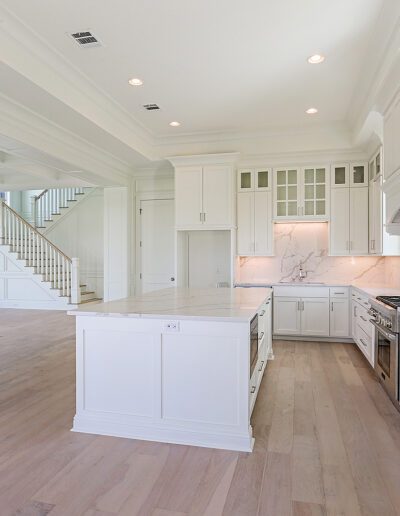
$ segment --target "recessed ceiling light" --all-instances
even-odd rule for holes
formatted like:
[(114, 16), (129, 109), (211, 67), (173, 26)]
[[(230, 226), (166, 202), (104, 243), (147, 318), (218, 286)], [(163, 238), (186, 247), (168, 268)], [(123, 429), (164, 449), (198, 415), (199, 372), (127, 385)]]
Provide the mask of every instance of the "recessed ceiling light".
[(308, 58), (308, 62), (311, 64), (318, 64), (322, 63), (325, 59), (325, 56), (324, 56), (320, 54), (316, 54), (314, 55), (313, 55)]
[(169, 125), (173, 127), (177, 127), (180, 126), (180, 122), (176, 121), (171, 121)]
[(306, 113), (312, 115), (318, 113), (318, 109), (314, 108), (310, 108), (306, 110)]
[(143, 81), (141, 79), (137, 78), (132, 78), (128, 81), (130, 85), (135, 86), (139, 86), (143, 85)]

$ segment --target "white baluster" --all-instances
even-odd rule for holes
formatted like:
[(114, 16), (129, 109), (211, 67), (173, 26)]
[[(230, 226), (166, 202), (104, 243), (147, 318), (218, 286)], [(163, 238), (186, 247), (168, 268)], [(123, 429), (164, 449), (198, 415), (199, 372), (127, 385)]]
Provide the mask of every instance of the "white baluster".
[(5, 224), (4, 215), (4, 201), (0, 201), (0, 244), (3, 244), (4, 242), (4, 236), (5, 231), (4, 228)]

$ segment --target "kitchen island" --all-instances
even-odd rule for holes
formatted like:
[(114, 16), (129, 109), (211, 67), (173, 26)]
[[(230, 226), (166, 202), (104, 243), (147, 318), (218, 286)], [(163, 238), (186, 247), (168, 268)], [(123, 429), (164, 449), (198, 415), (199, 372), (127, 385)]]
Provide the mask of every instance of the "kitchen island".
[[(76, 365), (77, 397), (73, 431), (165, 442), (246, 451), (251, 451), (254, 443), (250, 418), (268, 358), (272, 358), (271, 298), (273, 289), (256, 288), (252, 289), (193, 289), (171, 288), (121, 300), (84, 306), (68, 313), (76, 317)], [(254, 339), (255, 318), (258, 314), (258, 328)], [(253, 327), (253, 340), (249, 337)]]

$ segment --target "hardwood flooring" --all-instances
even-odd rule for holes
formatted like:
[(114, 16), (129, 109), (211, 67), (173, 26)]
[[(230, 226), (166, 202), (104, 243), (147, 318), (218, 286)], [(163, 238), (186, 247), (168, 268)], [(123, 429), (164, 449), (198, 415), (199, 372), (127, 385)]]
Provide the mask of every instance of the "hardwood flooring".
[(274, 341), (276, 360), (268, 364), (253, 417), (256, 444), (252, 454), (198, 448), (73, 433), (69, 431), (74, 413), (74, 318), (59, 312), (0, 310), (0, 516), (123, 516), (269, 516), (372, 515), (387, 516), (400, 514), (400, 416), (376, 381), (366, 361), (353, 345), (344, 344)]

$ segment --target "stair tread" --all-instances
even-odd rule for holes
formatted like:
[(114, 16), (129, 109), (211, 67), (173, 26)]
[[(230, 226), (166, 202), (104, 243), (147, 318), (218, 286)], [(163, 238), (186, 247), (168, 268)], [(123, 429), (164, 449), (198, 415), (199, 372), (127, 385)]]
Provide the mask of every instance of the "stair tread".
[(102, 301), (102, 298), (91, 298), (93, 299), (85, 300), (82, 301), (78, 304), (84, 304), (97, 301)]

